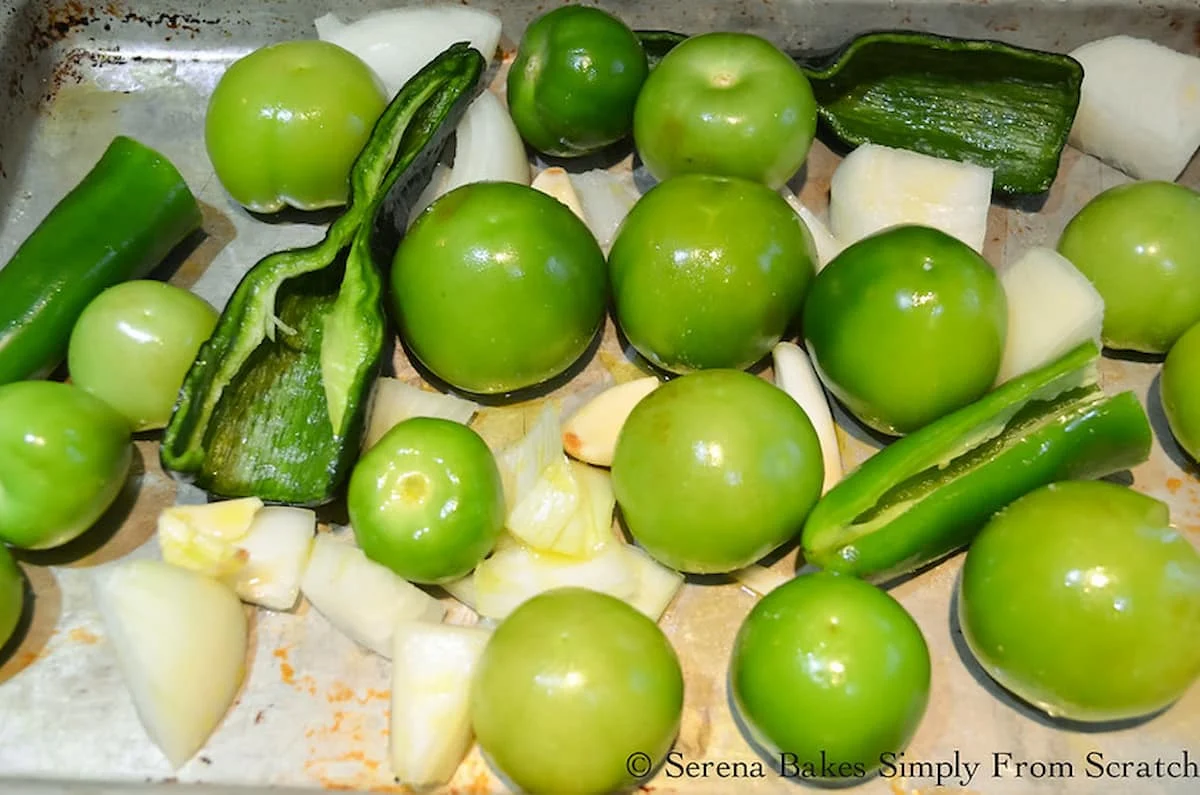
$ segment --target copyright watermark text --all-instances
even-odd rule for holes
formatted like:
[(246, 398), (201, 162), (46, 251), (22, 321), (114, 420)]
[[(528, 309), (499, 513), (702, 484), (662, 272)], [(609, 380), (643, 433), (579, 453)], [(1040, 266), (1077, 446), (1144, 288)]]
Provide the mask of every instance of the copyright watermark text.
[(863, 762), (839, 760), (822, 751), (818, 757), (802, 759), (795, 753), (781, 752), (773, 757), (735, 760), (689, 759), (680, 751), (672, 751), (660, 760), (638, 750), (626, 758), (627, 773), (637, 779), (644, 779), (657, 772), (668, 779), (746, 779), (774, 777), (793, 779), (842, 779), (861, 778), (877, 771), (881, 778), (900, 778), (910, 781), (929, 780), (938, 786), (951, 785), (967, 787), (979, 779), (1021, 779), (1031, 781), (1047, 779), (1200, 779), (1200, 760), (1185, 748), (1176, 754), (1146, 759), (1119, 759), (1107, 757), (1100, 751), (1091, 751), (1079, 759), (1023, 759), (1009, 751), (996, 751), (984, 757), (972, 759), (957, 750), (945, 758), (936, 760), (910, 758), (904, 753), (884, 753), (870, 766)]

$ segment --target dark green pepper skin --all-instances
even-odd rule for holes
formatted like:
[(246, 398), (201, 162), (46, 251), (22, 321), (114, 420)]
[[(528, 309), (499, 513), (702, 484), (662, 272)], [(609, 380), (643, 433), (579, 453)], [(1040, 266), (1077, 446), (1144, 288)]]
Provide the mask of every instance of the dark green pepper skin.
[[(1148, 458), (1153, 436), (1145, 413), (1134, 394), (1127, 392), (1106, 399), (1098, 386), (1080, 381), (1083, 369), (1093, 367), (1099, 350), (1090, 342), (1047, 366), (1005, 384), (982, 399), (903, 438), (872, 456), (824, 496), (806, 521), (801, 540), (805, 560), (824, 569), (855, 575), (879, 583), (916, 571), (967, 545), (996, 511), (1038, 487), (1061, 480), (1101, 477), (1139, 464)], [(980, 432), (1003, 427), (1001, 434)]]
[(175, 410), (165, 432), (160, 454), (165, 471), (223, 497), (255, 496), (269, 502), (312, 506), (329, 502), (344, 481), (359, 452), (370, 394), (380, 370), (387, 333), (378, 263), (389, 261), (407, 221), (407, 208), (427, 182), (440, 151), (476, 91), (485, 63), (482, 54), (458, 43), (437, 57), (401, 89), (382, 115), (351, 170), (349, 204), (320, 243), (307, 248), (272, 253), (251, 268), (234, 291), (211, 338), (201, 348), (186, 377)]
[(118, 283), (146, 276), (177, 244), (200, 227), (202, 211), (181, 175), (166, 158), (129, 137), (115, 137), (88, 175), (57, 204), (0, 271), (0, 384), (44, 376), (64, 359), (73, 325), (89, 303), (102, 291)]
[[(907, 31), (881, 31), (860, 35), (832, 53), (815, 56), (792, 54), (812, 86), (824, 126), (846, 145), (874, 143), (994, 168), (993, 189), (1004, 194), (1037, 194), (1048, 190), (1056, 177), (1062, 152), (1079, 105), (1083, 67), (1070, 56), (1020, 47), (998, 41), (967, 39)], [(637, 31), (652, 67), (685, 36), (664, 31)]]

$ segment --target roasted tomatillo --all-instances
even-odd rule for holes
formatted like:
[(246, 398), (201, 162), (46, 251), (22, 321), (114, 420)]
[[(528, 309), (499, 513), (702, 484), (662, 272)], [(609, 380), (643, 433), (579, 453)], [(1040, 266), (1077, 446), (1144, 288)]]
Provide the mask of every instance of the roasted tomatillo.
[(133, 280), (107, 289), (88, 305), (73, 328), (68, 349), (68, 363), (72, 382), (101, 399), (125, 416), (134, 431), (163, 428), (167, 424), (185, 376), (201, 345), (208, 339), (216, 325), (219, 313), (201, 298), (185, 290), (156, 280)]
[(1095, 286), (1105, 302), (1102, 339), (1107, 347), (1160, 354), (1164, 353), (1191, 326), (1200, 321), (1200, 192), (1179, 184), (1153, 181), (1121, 185), (1104, 191), (1085, 205), (1066, 227), (1057, 247)]
[(133, 458), (129, 426), (125, 419), (107, 404), (75, 386), (51, 381), (22, 381), (0, 387), (0, 540), (19, 547), (38, 549), (54, 547), (72, 540), (95, 523), (119, 494)]
[(1172, 346), (1163, 364), (1160, 376), (1160, 389), (1161, 403), (1172, 434), (1180, 446), (1194, 459), (1200, 459), (1200, 322), (1182, 335)]
[(351, 476), (347, 498), (349, 515), (358, 544), (368, 557), (384, 565), (402, 577), (415, 582), (433, 584), (465, 576), (491, 551), (504, 526), (505, 504), (501, 477), (490, 449), (478, 434), (463, 424), (443, 419), (416, 417), (397, 424), (359, 460)]

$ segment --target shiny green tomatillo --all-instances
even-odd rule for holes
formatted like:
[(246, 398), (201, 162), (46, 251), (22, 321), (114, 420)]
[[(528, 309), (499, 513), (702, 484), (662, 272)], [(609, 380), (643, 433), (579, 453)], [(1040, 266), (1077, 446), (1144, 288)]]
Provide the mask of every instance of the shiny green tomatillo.
[(573, 5), (554, 9), (535, 20), (525, 31), (507, 78), (507, 97), (511, 115), (523, 139), (539, 151), (556, 156), (569, 157), (588, 154), (628, 136), (632, 128), (634, 105), (648, 72), (647, 58), (635, 34), (620, 20), (601, 9)]
[(50, 381), (24, 381), (0, 387), (0, 540), (18, 547), (34, 549), (50, 548), (69, 542), (91, 527), (115, 500), (124, 483), (133, 457), (129, 426), (125, 419), (107, 404), (76, 386)]

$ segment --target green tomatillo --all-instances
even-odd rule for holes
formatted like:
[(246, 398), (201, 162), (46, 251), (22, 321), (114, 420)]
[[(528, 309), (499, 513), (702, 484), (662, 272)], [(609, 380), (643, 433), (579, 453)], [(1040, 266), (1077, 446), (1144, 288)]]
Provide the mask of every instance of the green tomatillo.
[(802, 575), (775, 589), (755, 605), (736, 635), (728, 676), (734, 705), (757, 741), (774, 753), (782, 772), (796, 778), (836, 781), (865, 777), (880, 766), (884, 754), (900, 754), (914, 735), (928, 705), (932, 665), (925, 640), (915, 621), (895, 599), (876, 587), (849, 575), (822, 572)]
[(995, 382), (1005, 343), (1008, 310), (1002, 286), (990, 264), (964, 243), (931, 227), (908, 225), (884, 230), (847, 247), (816, 276), (806, 300), (802, 327), (808, 349), (823, 382), (856, 417), (874, 429), (894, 436), (909, 433), (981, 397)]
[(217, 177), (233, 199), (254, 212), (275, 212), (287, 206), (308, 210), (341, 205), (348, 199), (350, 169), (387, 102), (377, 77), (360, 58), (333, 43), (304, 39), (265, 46), (234, 62), (223, 75), (212, 94), (205, 119), (205, 143)]
[(1200, 459), (1200, 322), (1182, 335), (1172, 346), (1162, 366), (1160, 377), (1160, 399), (1171, 433), (1186, 453), (1194, 459)]
[(123, 417), (104, 402), (75, 386), (50, 381), (26, 381), (0, 386), (0, 540), (18, 547), (37, 549), (51, 548), (71, 541), (94, 524), (117, 497), (125, 481), (132, 458), (129, 425)]
[(158, 281), (134, 280), (106, 289), (88, 305), (73, 328), (68, 349), (68, 362), (72, 383), (105, 401), (126, 417), (135, 432), (166, 427), (184, 378), (201, 345), (211, 336), (219, 314), (201, 298), (185, 290)]
[(460, 423), (444, 419), (417, 417), (398, 423), (362, 456), (351, 475), (347, 498), (349, 516), (359, 546), (369, 558), (384, 565), (405, 579), (432, 585), (461, 577), (470, 572), (492, 549), (504, 526), (505, 504), (501, 476), (490, 449), (475, 431)]
[(753, 563), (796, 535), (819, 497), (824, 475), (818, 436), (803, 409), (784, 391), (760, 378), (738, 370), (704, 370), (669, 381), (638, 402), (620, 430), (611, 470), (616, 499), (630, 533), (649, 554), (665, 565), (685, 572), (726, 573)]
[(768, 40), (747, 33), (717, 32), (691, 37), (671, 49), (646, 79), (634, 112), (634, 136), (637, 149), (652, 175), (661, 180), (684, 173), (705, 173), (757, 180), (777, 190), (802, 167), (815, 136), (818, 107), (809, 81), (792, 60)]
[(462, 391), (490, 394), (507, 393), (540, 384), (566, 371), (585, 351), (604, 321), (607, 297), (607, 269), (602, 251), (585, 224), (558, 200), (529, 187), (513, 183), (483, 182), (464, 185), (439, 198), (417, 218), (396, 251), (391, 276), (391, 297), (403, 339), (417, 359), (436, 376)]
[(648, 73), (647, 57), (634, 33), (620, 20), (599, 8), (571, 5), (552, 10), (535, 20), (525, 31), (507, 78), (507, 100), (512, 117), (523, 139), (540, 152), (565, 158), (591, 153), (628, 135), (632, 128), (635, 101)]
[(1107, 347), (1157, 354), (1166, 353), (1175, 340), (1200, 319), (1200, 192), (1175, 183), (1148, 181), (1115, 186), (1094, 197), (1066, 226), (1057, 249), (1091, 281), (1105, 302), (1102, 339)]
[(0, 649), (4, 648), (19, 624), (24, 606), (25, 592), (25, 584), (21, 572), (8, 549), (0, 544)]
[(582, 588), (570, 587), (547, 591), (523, 603), (496, 628), (476, 668), (470, 700), (472, 726), (480, 746), (490, 759), (521, 791), (531, 795), (604, 794), (629, 791), (670, 750), (680, 724), (683, 702), (683, 678), (678, 658), (662, 630), (648, 617), (613, 596)]
[(798, 317), (815, 270), (816, 255), (813, 239), (806, 226), (780, 195), (761, 184), (747, 179), (690, 174), (669, 179), (654, 187), (630, 210), (610, 251), (609, 263), (618, 322), (632, 345), (653, 364), (678, 374), (707, 368), (746, 368), (766, 356)]
[(961, 575), (958, 608), (964, 639), (983, 669), (1005, 688), (1052, 716), (1082, 721), (1108, 721), (1141, 717), (1162, 709), (1180, 697), (1200, 674), (1200, 555), (1187, 538), (1170, 526), (1166, 504), (1120, 485), (1099, 481), (1065, 481), (1033, 491), (998, 513), (970, 546)]

